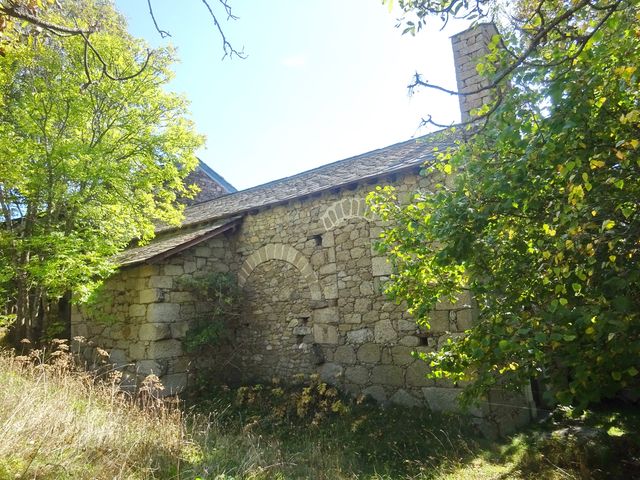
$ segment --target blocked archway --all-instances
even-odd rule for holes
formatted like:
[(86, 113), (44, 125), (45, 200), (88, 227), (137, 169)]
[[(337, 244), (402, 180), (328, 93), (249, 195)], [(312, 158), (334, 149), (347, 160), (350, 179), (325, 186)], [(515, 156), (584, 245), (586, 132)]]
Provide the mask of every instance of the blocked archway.
[(371, 218), (371, 213), (367, 206), (364, 198), (347, 198), (335, 202), (328, 207), (320, 218), (321, 225), (328, 231), (332, 229), (352, 218), (361, 218), (369, 221)]
[(268, 244), (253, 252), (244, 262), (238, 274), (238, 282), (241, 287), (245, 284), (252, 271), (259, 265), (270, 260), (279, 260), (290, 263), (300, 272), (307, 284), (310, 290), (312, 300), (323, 300), (322, 290), (317, 277), (310, 263), (304, 255), (294, 248), (285, 244), (280, 243), (276, 244)]

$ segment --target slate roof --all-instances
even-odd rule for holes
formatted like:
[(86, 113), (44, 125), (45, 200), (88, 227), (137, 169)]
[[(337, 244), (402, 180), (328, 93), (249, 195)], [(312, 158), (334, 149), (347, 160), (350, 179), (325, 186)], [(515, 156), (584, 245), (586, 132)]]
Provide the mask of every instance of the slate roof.
[(151, 243), (143, 246), (131, 248), (124, 251), (114, 257), (113, 261), (121, 267), (134, 265), (145, 262), (152, 263), (172, 255), (203, 241), (214, 237), (234, 227), (241, 217), (232, 217), (195, 229), (190, 229), (178, 230), (174, 232), (168, 232), (155, 238)]
[(145, 262), (152, 263), (173, 255), (207, 239), (212, 238), (234, 227), (242, 219), (242, 213), (259, 208), (277, 204), (327, 190), (380, 177), (420, 166), (427, 162), (435, 160), (438, 151), (442, 151), (454, 144), (456, 137), (450, 133), (440, 131), (329, 164), (291, 176), (190, 206), (185, 209), (185, 218), (180, 228), (164, 226), (157, 229), (158, 236), (148, 245), (127, 249), (113, 260), (121, 266), (131, 266)]
[(203, 170), (211, 179), (215, 181), (219, 184), (230, 193), (234, 193), (238, 190), (219, 174), (203, 161), (198, 157), (199, 163), (199, 168)]
[[(445, 131), (440, 131), (329, 164), (288, 177), (277, 180), (191, 206), (185, 209), (183, 227), (240, 214), (258, 208), (276, 204), (341, 186), (375, 178), (419, 166), (430, 160), (434, 160), (437, 154), (434, 149), (444, 150), (454, 144), (455, 137)], [(158, 232), (169, 230), (175, 227), (159, 227)]]

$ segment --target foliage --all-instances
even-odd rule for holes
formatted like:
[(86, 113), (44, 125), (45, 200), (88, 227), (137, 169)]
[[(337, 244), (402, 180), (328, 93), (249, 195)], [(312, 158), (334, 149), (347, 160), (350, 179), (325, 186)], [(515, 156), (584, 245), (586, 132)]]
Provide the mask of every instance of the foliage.
[(229, 333), (226, 327), (231, 319), (239, 314), (241, 295), (241, 290), (238, 286), (234, 276), (228, 273), (210, 273), (203, 276), (191, 276), (180, 279), (179, 284), (182, 288), (190, 292), (198, 302), (204, 302), (206, 310), (198, 314), (192, 319), (183, 344), (187, 351), (200, 353), (208, 347), (214, 346)]
[[(109, 58), (104, 56), (100, 45), (94, 41), (94, 34), (110, 29), (103, 22), (103, 16), (100, 11), (84, 12), (85, 0), (0, 0), (0, 55), (4, 56), (9, 51), (21, 43), (30, 42), (37, 37), (75, 37), (83, 42), (86, 53), (83, 64), (85, 79), (89, 84), (93, 82), (89, 66), (90, 61), (99, 62), (102, 67), (102, 74), (113, 81), (120, 81), (139, 74), (147, 67), (151, 56), (157, 52), (149, 50), (136, 73), (123, 75), (113, 70), (114, 65), (109, 62)], [(219, 14), (208, 0), (200, 0), (208, 12), (222, 42), (223, 58), (230, 57), (246, 58), (243, 51), (236, 50), (228, 40), (218, 19)], [(148, 0), (149, 16), (161, 38), (171, 37), (170, 33), (160, 28), (153, 10), (152, 0)], [(229, 0), (217, 0), (217, 8), (224, 11), (227, 21), (239, 19), (233, 14)], [(112, 0), (95, 0), (100, 6), (112, 6)]]
[[(158, 50), (149, 58), (147, 68), (141, 71), (137, 58), (145, 58), (145, 44), (127, 34), (124, 21), (108, 2), (68, 3), (68, 13), (81, 18), (101, 18), (102, 31), (92, 34), (92, 41), (101, 53), (102, 61), (88, 55), (82, 37), (61, 38), (55, 35), (30, 38), (29, 42), (17, 44), (0, 59), (0, 119), (0, 203), (3, 223), (0, 233), (0, 288), (7, 291), (17, 306), (18, 325), (27, 326), (21, 335), (37, 336), (37, 321), (42, 315), (42, 300), (56, 298), (73, 289), (79, 300), (85, 299), (99, 281), (113, 271), (109, 259), (136, 237), (146, 242), (153, 234), (154, 222), (178, 223), (182, 207), (176, 204), (176, 196), (191, 193), (182, 180), (198, 163), (193, 151), (203, 143), (187, 119), (186, 101), (164, 89), (171, 76), (170, 66), (174, 59), (171, 50)], [(104, 61), (119, 78), (140, 72), (125, 81), (112, 81), (105, 76)]]
[(638, 389), (640, 346), (640, 77), (637, 60), (640, 56), (640, 13), (637, 1), (621, 2), (608, 15), (591, 16), (588, 10), (573, 18), (573, 35), (589, 30), (587, 42), (567, 51), (567, 42), (549, 43), (533, 52), (507, 76), (510, 88), (504, 90), (495, 111), (470, 141), (440, 155), (440, 164), (426, 167), (428, 175), (437, 172), (447, 178), (434, 193), (419, 193), (410, 205), (400, 206), (389, 189), (373, 195), (375, 211), (394, 225), (383, 234), (382, 247), (397, 266), (387, 292), (407, 301), (412, 312), (425, 323), (438, 298), (457, 296), (464, 288), (471, 288), (479, 305), (480, 321), (462, 338), (448, 343), (441, 351), (423, 355), (431, 366), (433, 376), (466, 381), (465, 400), (476, 398), (498, 384), (519, 387), (535, 377), (542, 379), (554, 401), (583, 408), (626, 389)]
[(341, 396), (336, 388), (323, 382), (317, 374), (307, 376), (301, 374), (294, 385), (282, 385), (279, 379), (273, 378), (271, 384), (261, 384), (239, 387), (236, 392), (235, 405), (242, 408), (257, 410), (253, 418), (255, 422), (270, 422), (280, 425), (284, 422), (299, 421), (308, 422), (309, 425), (318, 426), (321, 422), (337, 415), (343, 415), (349, 412), (348, 403), (350, 402)]

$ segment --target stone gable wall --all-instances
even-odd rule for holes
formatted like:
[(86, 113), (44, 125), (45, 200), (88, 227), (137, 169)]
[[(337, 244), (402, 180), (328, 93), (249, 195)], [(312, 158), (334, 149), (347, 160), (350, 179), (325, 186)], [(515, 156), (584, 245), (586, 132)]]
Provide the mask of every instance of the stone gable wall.
[[(381, 291), (392, 267), (373, 247), (383, 225), (369, 214), (363, 198), (376, 186), (369, 184), (301, 199), (246, 215), (238, 231), (211, 239), (158, 263), (125, 269), (106, 282), (104, 298), (109, 299), (101, 312), (111, 317), (112, 324), (99, 323), (85, 311), (72, 314), (72, 335), (81, 335), (111, 353), (111, 360), (129, 373), (132, 381), (151, 372), (161, 377), (168, 393), (179, 393), (189, 385), (195, 367), (208, 372), (212, 382), (240, 383), (270, 381), (274, 376), (286, 382), (294, 380), (298, 374), (319, 373), (324, 380), (353, 395), (367, 395), (382, 403), (394, 403), (406, 406), (426, 405), (435, 410), (455, 411), (459, 388), (447, 381), (426, 379), (428, 365), (411, 354), (432, 351), (448, 339), (457, 336), (472, 325), (476, 313), (469, 295), (454, 303), (440, 302), (430, 317), (431, 330), (420, 329), (402, 306), (388, 300)], [(182, 349), (182, 340), (194, 315), (206, 312), (208, 305), (196, 302), (189, 293), (180, 289), (180, 278), (211, 272), (233, 272), (244, 292), (240, 317), (228, 320), (226, 327), (231, 339), (219, 345), (212, 357), (192, 359)], [(420, 189), (430, 189), (436, 180), (405, 173), (384, 183), (394, 184), (401, 199)], [(515, 408), (501, 410), (502, 422), (520, 423), (529, 414), (520, 397), (514, 400)], [(473, 411), (480, 416), (488, 416), (489, 406)]]
[[(368, 184), (290, 202), (247, 215), (236, 233), (206, 241), (160, 263), (125, 269), (107, 282), (104, 296), (112, 300), (103, 310), (114, 322), (110, 325), (101, 324), (78, 312), (74, 315), (73, 334), (83, 336), (111, 352), (111, 360), (137, 374), (153, 373), (162, 377), (170, 392), (182, 390), (187, 384), (190, 361), (180, 346), (190, 318), (207, 307), (194, 301), (189, 293), (180, 289), (180, 277), (213, 271), (230, 271), (236, 274), (244, 293), (242, 313), (238, 319), (230, 319), (228, 325), (233, 341), (220, 347), (216, 358), (198, 359), (199, 367), (208, 366), (216, 379), (229, 382), (267, 381), (275, 376), (287, 381), (302, 373), (320, 373), (324, 379), (355, 395), (367, 394), (379, 401), (413, 405), (432, 402), (434, 388), (453, 386), (425, 379), (427, 364), (414, 358), (410, 352), (434, 350), (443, 341), (467, 328), (473, 319), (470, 299), (462, 299), (457, 305), (441, 304), (433, 314), (431, 331), (420, 331), (403, 307), (387, 300), (381, 290), (392, 267), (372, 247), (383, 226), (369, 214), (364, 198), (375, 186)], [(406, 199), (416, 189), (431, 188), (433, 180), (405, 173), (390, 181)]]

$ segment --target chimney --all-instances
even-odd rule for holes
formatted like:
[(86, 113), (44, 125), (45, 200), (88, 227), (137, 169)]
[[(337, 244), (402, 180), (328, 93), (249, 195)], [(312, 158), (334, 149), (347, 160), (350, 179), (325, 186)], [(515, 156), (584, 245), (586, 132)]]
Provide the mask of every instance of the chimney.
[[(488, 46), (493, 36), (498, 33), (494, 23), (482, 23), (451, 37), (456, 73), (458, 92), (465, 93), (474, 91), (489, 84), (488, 80), (477, 72), (476, 67), (478, 60), (489, 53)], [(479, 107), (491, 100), (491, 90), (486, 90), (473, 95), (459, 96), (462, 123), (471, 120), (470, 111)]]

